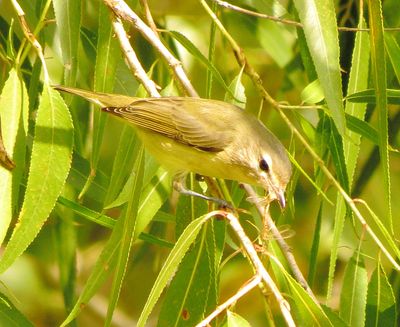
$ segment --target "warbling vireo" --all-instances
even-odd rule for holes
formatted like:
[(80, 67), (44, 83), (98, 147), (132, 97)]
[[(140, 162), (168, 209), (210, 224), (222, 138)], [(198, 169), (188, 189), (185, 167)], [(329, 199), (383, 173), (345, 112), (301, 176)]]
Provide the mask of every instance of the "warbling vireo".
[(145, 147), (156, 159), (162, 165), (175, 174), (174, 187), (181, 192), (213, 200), (213, 199), (185, 189), (184, 184), (184, 178), (189, 171), (205, 176), (221, 178), (261, 186), (269, 193), (270, 201), (277, 199), (283, 209), (285, 205), (284, 191), (291, 175), (291, 165), (285, 150), (280, 142), (257, 118), (236, 106), (225, 102), (207, 99), (183, 97), (138, 98), (121, 95), (100, 93), (61, 86), (54, 86), (55, 89), (80, 96), (102, 107), (103, 111), (110, 113), (121, 118), (134, 126)]

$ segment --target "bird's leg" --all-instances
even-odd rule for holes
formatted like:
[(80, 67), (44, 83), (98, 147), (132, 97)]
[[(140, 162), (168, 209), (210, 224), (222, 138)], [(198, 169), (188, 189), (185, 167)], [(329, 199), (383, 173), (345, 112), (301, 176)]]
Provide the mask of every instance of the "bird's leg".
[(187, 189), (185, 185), (187, 173), (179, 173), (174, 176), (173, 183), (173, 185), (174, 189), (180, 193), (180, 194), (197, 197), (202, 199), (216, 203), (222, 207), (225, 208), (233, 209), (233, 206), (225, 200), (217, 198), (207, 196), (191, 190)]

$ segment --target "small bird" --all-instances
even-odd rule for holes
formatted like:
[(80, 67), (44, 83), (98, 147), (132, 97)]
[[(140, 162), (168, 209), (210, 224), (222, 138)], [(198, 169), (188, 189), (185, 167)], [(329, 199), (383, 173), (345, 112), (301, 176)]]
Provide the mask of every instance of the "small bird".
[(106, 112), (119, 117), (134, 126), (145, 147), (161, 165), (175, 174), (174, 183), (174, 188), (182, 193), (201, 197), (211, 201), (215, 199), (194, 192), (185, 188), (185, 177), (190, 171), (204, 176), (221, 178), (261, 186), (266, 190), (270, 201), (277, 199), (281, 207), (285, 207), (285, 198), (284, 193), (291, 175), (291, 165), (285, 149), (281, 143), (257, 118), (235, 105), (215, 100), (197, 98), (181, 97), (138, 98), (121, 95), (94, 92), (62, 86), (53, 86), (58, 90), (80, 96), (98, 105)]

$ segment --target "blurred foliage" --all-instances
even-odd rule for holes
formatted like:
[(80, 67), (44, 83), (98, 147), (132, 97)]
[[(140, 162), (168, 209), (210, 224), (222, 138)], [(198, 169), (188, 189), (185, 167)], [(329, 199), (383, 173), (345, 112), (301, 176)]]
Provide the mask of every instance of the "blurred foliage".
[[(217, 305), (236, 293), (253, 275), (252, 267), (240, 251), (241, 243), (223, 220), (204, 215), (214, 208), (202, 200), (174, 196), (169, 175), (142, 148), (131, 128), (91, 108), (87, 102), (68, 95), (63, 97), (50, 86), (58, 84), (105, 92), (141, 96), (147, 95), (127, 67), (111, 25), (109, 9), (101, 1), (19, 0), (28, 25), (42, 46), (50, 80), (46, 76), (37, 54), (24, 35), (12, 1), (0, 1), (0, 107), (2, 142), (0, 158), (11, 158), (16, 165), (11, 171), (0, 165), (0, 240), (5, 244), (0, 263), (2, 294), (0, 321), (1, 326), (58, 326), (68, 317), (69, 326), (134, 326), (137, 322), (163, 326), (192, 326), (213, 311)], [(274, 202), (270, 213), (292, 249), (295, 258), (321, 305), (317, 306), (293, 278), (274, 239), (267, 240), (266, 266), (292, 307), (292, 313), (298, 325), (369, 326), (396, 326), (399, 322), (400, 274), (382, 251), (382, 247), (399, 261), (398, 245), (400, 208), (396, 199), (400, 191), (399, 126), (400, 30), (382, 29), (400, 26), (400, 4), (398, 0), (369, 0), (360, 8), (363, 1), (239, 0), (230, 3), (251, 12), (274, 17), (281, 21), (257, 17), (209, 2), (229, 34), (241, 47), (245, 56), (275, 103), (262, 96), (246, 70), (239, 66), (226, 35), (214, 26), (200, 1), (152, 0), (148, 4), (162, 41), (182, 63), (187, 74), (200, 95), (233, 102), (258, 116), (279, 138), (293, 157), (294, 174), (287, 190), (288, 204), (283, 213)], [(217, 319), (214, 325), (282, 326), (285, 321), (272, 295), (253, 290)], [(131, 24), (124, 23), (131, 42), (143, 66), (165, 95), (185, 95), (167, 63)], [(242, 189), (234, 182), (218, 182), (225, 194), (242, 212), (239, 219), (250, 238), (257, 244), (264, 224)], [(338, 189), (360, 200), (353, 203), (382, 244), (380, 248)], [(144, 19), (143, 1), (132, 1), (127, 4)], [(192, 189), (207, 191), (207, 184), (192, 177), (189, 182)], [(300, 131), (306, 143), (297, 138), (296, 130)], [(276, 108), (277, 104), (287, 117), (287, 122)], [(301, 28), (285, 20), (302, 22)], [(281, 264), (267, 258), (272, 254)], [(310, 149), (323, 160), (318, 162)]]

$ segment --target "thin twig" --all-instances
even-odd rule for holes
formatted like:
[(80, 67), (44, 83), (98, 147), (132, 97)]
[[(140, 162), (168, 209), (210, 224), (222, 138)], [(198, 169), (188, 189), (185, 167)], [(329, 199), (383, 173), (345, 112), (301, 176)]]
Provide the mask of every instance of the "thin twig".
[(160, 97), (160, 93), (158, 92), (157, 87), (154, 81), (149, 78), (142, 66), (136, 55), (136, 54), (131, 45), (122, 23), (119, 18), (115, 17), (112, 22), (113, 28), (116, 35), (120, 43), (121, 48), (124, 54), (130, 68), (134, 75), (138, 80), (144, 87), (151, 97)]
[(231, 226), (238, 236), (250, 260), (256, 271), (257, 275), (261, 277), (265, 285), (271, 290), (277, 301), (280, 307), (280, 309), (289, 327), (290, 326), (295, 326), (293, 319), (290, 312), (290, 306), (288, 302), (283, 297), (275, 283), (265, 268), (256, 251), (251, 240), (247, 236), (244, 231), (237, 217), (229, 212), (223, 212), (223, 215), (228, 219)]
[(25, 18), (25, 14), (18, 2), (15, 0), (11, 0), (11, 2), (17, 14), (20, 21), (23, 32), (26, 38), (28, 39), (35, 49), (42, 63), (44, 76), (45, 81), (49, 82), (49, 76), (46, 64), (43, 53), (43, 50), (40, 44), (37, 40), (34, 35), (31, 31), (27, 22)]
[(213, 312), (199, 323), (195, 326), (198, 327), (204, 327), (209, 326), (209, 325), (213, 319), (214, 319), (221, 313), (228, 308), (253, 289), (261, 282), (261, 278), (258, 274), (252, 277), (252, 278), (249, 282), (238, 290), (238, 292), (216, 308)]
[(217, 0), (212, 0), (220, 6), (234, 11), (242, 13), (247, 15), (256, 17), (266, 19), (277, 22), (302, 28), (303, 27), (302, 23), (295, 21), (290, 20), (277, 17), (252, 11), (229, 3), (225, 1)]
[(303, 136), (284, 113), (279, 104), (267, 91), (264, 87), (260, 76), (248, 62), (241, 48), (227, 31), (218, 18), (212, 11), (204, 0), (199, 0), (199, 1), (209, 15), (215, 22), (222, 33), (231, 45), (239, 65), (241, 67), (245, 64), (245, 72), (250, 77), (261, 96), (277, 110), (281, 117), (314, 159), (315, 161), (321, 168), (327, 178), (340, 193), (361, 223), (361, 224), (366, 226), (367, 231), (382, 251), (392, 264), (396, 270), (400, 271), (400, 266), (384, 246), (377, 236), (367, 224), (366, 221), (356, 206), (351, 198), (341, 186), (339, 182), (334, 177), (322, 160)]
[(185, 90), (190, 96), (194, 97), (198, 97), (198, 94), (192, 85), (186, 74), (180, 61), (176, 59), (170, 51), (166, 47), (161, 41), (154, 33), (151, 28), (146, 25), (135, 12), (131, 10), (129, 6), (122, 0), (104, 0), (104, 3), (119, 17), (132, 23), (137, 30), (151, 43), (166, 61), (173, 71), (176, 77), (180, 82)]
[[(212, 0), (220, 6), (230, 10), (245, 14), (251, 16), (259, 18), (266, 19), (280, 23), (292, 26), (299, 28), (303, 28), (303, 24), (300, 22), (282, 18), (266, 14), (261, 13), (240, 7), (232, 4), (225, 1), (217, 0)], [(369, 28), (345, 27), (338, 27), (338, 31), (349, 32), (369, 32)], [(384, 28), (384, 32), (385, 31), (395, 32), (400, 31), (400, 27), (393, 27), (391, 28)]]
[[(271, 217), (268, 210), (264, 210), (264, 207), (259, 202), (255, 201), (254, 203), (261, 217), (263, 218), (264, 222), (272, 234), (273, 238), (278, 244), (282, 252), (285, 257), (292, 272), (295, 278), (300, 284), (314, 300), (316, 302), (318, 302), (297, 264), (290, 247), (286, 242)], [(253, 198), (258, 197), (253, 188), (246, 184), (243, 184), (245, 190), (249, 197)]]
[(140, 2), (146, 17), (147, 23), (152, 30), (155, 36), (159, 37), (157, 27), (152, 16), (147, 0), (140, 0)]

